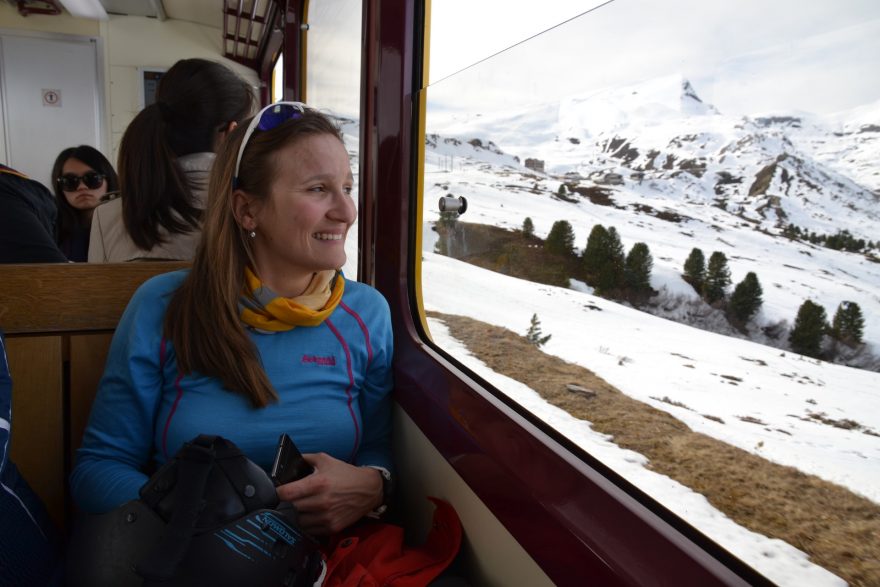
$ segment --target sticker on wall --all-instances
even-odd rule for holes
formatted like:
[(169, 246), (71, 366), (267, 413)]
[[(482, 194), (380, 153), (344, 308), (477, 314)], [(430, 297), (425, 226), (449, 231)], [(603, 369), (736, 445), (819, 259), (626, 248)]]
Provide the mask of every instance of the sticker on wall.
[(61, 107), (61, 91), (58, 89), (42, 89), (42, 103), (44, 107)]

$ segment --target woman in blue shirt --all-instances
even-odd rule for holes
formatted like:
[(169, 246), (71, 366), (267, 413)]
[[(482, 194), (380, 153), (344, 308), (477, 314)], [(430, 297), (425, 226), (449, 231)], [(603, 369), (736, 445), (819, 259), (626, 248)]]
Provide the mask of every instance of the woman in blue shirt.
[(235, 128), (219, 153), (212, 173), (202, 238), (190, 271), (164, 274), (147, 281), (134, 295), (118, 326), (71, 480), (74, 499), (84, 511), (106, 512), (137, 496), (149, 467), (169, 460), (185, 442), (200, 434), (219, 434), (233, 441), (249, 458), (265, 469), (270, 468), (279, 434), (289, 433), (316, 472), (278, 488), (278, 496), (296, 506), (301, 527), (314, 535), (332, 534), (383, 506), (391, 462), (390, 415), (392, 336), (388, 304), (374, 288), (344, 278), (339, 269), (345, 263), (344, 240), (356, 216), (350, 163), (339, 130), (328, 117), (299, 103), (279, 103), (263, 109), (246, 127)]

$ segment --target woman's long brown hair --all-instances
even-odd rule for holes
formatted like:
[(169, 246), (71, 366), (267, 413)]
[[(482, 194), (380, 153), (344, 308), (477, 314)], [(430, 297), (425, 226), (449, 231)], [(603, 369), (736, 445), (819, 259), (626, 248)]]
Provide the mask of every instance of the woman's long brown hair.
[(157, 89), (156, 102), (143, 109), (127, 127), (120, 143), (118, 165), (124, 225), (132, 241), (142, 250), (150, 250), (167, 240), (162, 230), (172, 234), (184, 234), (198, 230), (202, 217), (201, 204), (193, 193), (182, 170), (177, 163), (177, 158), (193, 153), (211, 152), (219, 130), (225, 129), (230, 122), (239, 122), (252, 111), (253, 95), (247, 83), (224, 65), (204, 59), (193, 58), (178, 61), (164, 74)]
[[(253, 264), (249, 238), (234, 216), (232, 184), (236, 155), (249, 121), (245, 121), (230, 134), (220, 149), (211, 172), (208, 201), (200, 244), (196, 252), (191, 271), (171, 300), (164, 321), (164, 336), (172, 342), (181, 374), (196, 372), (219, 379), (228, 390), (245, 395), (255, 407), (263, 407), (277, 400), (277, 395), (260, 362), (257, 350), (239, 319), (238, 303), (244, 287), (244, 268)], [(301, 118), (285, 122), (275, 129), (254, 133), (244, 151), (240, 167), (239, 188), (256, 198), (267, 199), (277, 171), (277, 151), (308, 135), (330, 134), (342, 140), (340, 131), (328, 116), (308, 108)]]

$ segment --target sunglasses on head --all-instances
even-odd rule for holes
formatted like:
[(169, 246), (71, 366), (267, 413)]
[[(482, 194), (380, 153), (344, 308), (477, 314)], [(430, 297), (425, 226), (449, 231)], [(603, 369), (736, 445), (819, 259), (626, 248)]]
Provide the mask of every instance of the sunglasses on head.
[(63, 175), (56, 180), (63, 191), (75, 191), (81, 182), (89, 189), (97, 189), (102, 185), (105, 179), (105, 175), (99, 173), (94, 171), (90, 171), (80, 176), (70, 173)]
[(298, 102), (276, 102), (261, 109), (252, 119), (244, 135), (238, 151), (233, 178), (233, 188), (237, 188), (240, 166), (243, 152), (255, 130), (267, 131), (276, 128), (286, 121), (301, 118), (306, 108), (305, 104)]

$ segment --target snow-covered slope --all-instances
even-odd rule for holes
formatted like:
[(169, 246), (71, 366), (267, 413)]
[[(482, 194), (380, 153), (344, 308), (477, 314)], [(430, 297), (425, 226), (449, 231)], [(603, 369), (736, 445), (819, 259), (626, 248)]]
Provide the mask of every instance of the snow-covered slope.
[[(675, 416), (693, 429), (774, 461), (837, 483), (880, 503), (880, 437), (867, 432), (880, 432), (880, 374), (819, 362), (746, 341), (737, 340), (673, 323), (581, 292), (531, 283), (492, 272), (437, 254), (424, 251), (422, 264), (426, 309), (462, 315), (524, 333), (534, 312), (540, 317), (543, 332), (553, 336), (542, 350), (593, 370), (623, 392)], [(805, 555), (780, 540), (772, 540), (739, 527), (692, 490), (647, 469), (645, 458), (614, 446), (612, 439), (592, 431), (588, 422), (578, 421), (545, 401), (519, 383), (492, 372), (449, 337), (441, 323), (431, 323), (433, 339), (508, 395), (779, 585), (840, 586), (843, 581), (807, 561)], [(857, 421), (864, 428), (847, 430), (822, 422), (820, 418)], [(481, 303), (491, 291), (492, 304)]]
[(880, 195), (880, 165), (878, 165), (878, 153), (880, 153), (880, 100), (849, 111), (823, 117), (804, 116), (799, 124), (789, 125), (789, 134), (793, 142), (817, 161), (835, 170)]
[[(880, 196), (871, 190), (870, 161), (880, 161), (880, 107), (876, 104), (826, 118), (797, 113), (730, 118), (701, 101), (688, 81), (672, 76), (631, 87), (606, 90), (522, 112), (459, 119), (435, 128), (429, 118), (426, 172), (426, 209), (432, 211), (438, 196), (450, 193), (467, 197), (470, 207), (462, 220), (518, 229), (527, 215), (533, 219), (538, 236), (546, 236), (555, 220), (571, 221), (581, 249), (594, 223), (616, 226), (627, 249), (637, 242), (648, 243), (654, 259), (654, 288), (696, 296), (678, 276), (692, 247), (700, 247), (708, 257), (715, 249), (727, 255), (735, 284), (753, 270), (763, 284), (765, 304), (757, 323), (764, 325), (782, 320), (792, 322), (802, 301), (809, 298), (825, 307), (830, 320), (842, 300), (858, 302), (866, 319), (865, 339), (874, 345), (880, 342), (880, 265), (859, 254), (833, 250), (781, 237), (782, 229), (790, 223), (812, 232), (831, 235), (843, 230), (866, 240), (877, 240), (880, 233)], [(560, 183), (577, 184), (584, 195), (569, 203), (554, 197)], [(523, 166), (528, 158), (543, 161), (544, 173)], [(608, 184), (609, 173), (621, 176), (621, 185)]]
[[(590, 369), (627, 394), (677, 417), (694, 429), (766, 458), (839, 484), (880, 504), (880, 373), (824, 363), (775, 348), (678, 324), (574, 289), (550, 287), (497, 274), (435, 253), (436, 199), (449, 193), (469, 199), (464, 221), (516, 229), (530, 216), (538, 236), (545, 237), (556, 220), (569, 220), (581, 249), (594, 223), (617, 227), (627, 251), (636, 241), (648, 243), (654, 260), (651, 285), (668, 298), (697, 296), (681, 277), (683, 263), (693, 247), (726, 253), (735, 283), (754, 270), (764, 287), (764, 304), (756, 320), (761, 325), (794, 320), (799, 305), (808, 298), (825, 306), (830, 318), (841, 300), (858, 302), (865, 316), (865, 338), (873, 353), (880, 349), (880, 265), (860, 254), (837, 251), (783, 238), (780, 231), (788, 221), (813, 232), (832, 234), (843, 228), (862, 238), (878, 240), (880, 223), (875, 162), (880, 159), (880, 109), (876, 104), (826, 118), (803, 113), (764, 113), (748, 117), (729, 117), (701, 101), (693, 87), (679, 77), (667, 77), (637, 86), (593, 93), (525, 111), (459, 118), (439, 125), (429, 117), (426, 149), (422, 287), (426, 309), (468, 316), (524, 334), (534, 313), (540, 317), (543, 332), (553, 336), (542, 350)], [(499, 388), (779, 585), (841, 585), (843, 581), (806, 560), (805, 554), (780, 541), (760, 536), (737, 526), (695, 492), (646, 468), (644, 457), (623, 450), (519, 384), (489, 370), (460, 346), (437, 321), (430, 321), (433, 339)], [(581, 193), (561, 199), (556, 195), (560, 184), (577, 185)], [(526, 158), (543, 161), (544, 172), (525, 167)], [(622, 175), (623, 184), (607, 183), (609, 173)], [(833, 422), (858, 424), (848, 429)]]
[(522, 112), (459, 119), (441, 129), (428, 128), (450, 139), (492, 141), (504, 152), (518, 157), (544, 160), (546, 173), (560, 178), (567, 172), (598, 181), (610, 172), (623, 175), (631, 192), (654, 192), (672, 200), (716, 206), (730, 213), (731, 223), (740, 217), (776, 235), (789, 223), (827, 235), (846, 229), (858, 237), (874, 239), (872, 230), (880, 220), (880, 179), (875, 162), (880, 154), (880, 107), (864, 107), (855, 112), (825, 118), (796, 114), (729, 118), (701, 100), (689, 82), (675, 75), (628, 87), (603, 90)]

